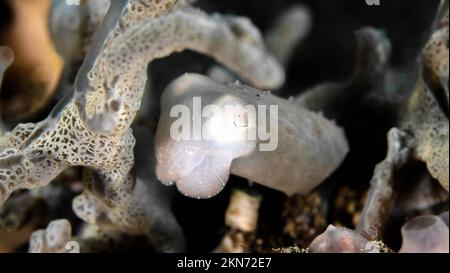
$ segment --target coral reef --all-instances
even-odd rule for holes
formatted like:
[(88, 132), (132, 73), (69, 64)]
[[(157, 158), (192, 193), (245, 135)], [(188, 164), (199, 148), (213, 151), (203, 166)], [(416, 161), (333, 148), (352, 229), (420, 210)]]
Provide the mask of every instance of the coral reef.
[(372, 239), (378, 239), (382, 237), (383, 227), (388, 218), (396, 197), (395, 189), (401, 180), (399, 173), (414, 161), (421, 161), (425, 163), (431, 176), (437, 180), (448, 193), (448, 172), (449, 161), (448, 142), (449, 138), (448, 103), (448, 35), (449, 31), (448, 22), (448, 9), (442, 17), (422, 52), (420, 60), (419, 76), (413, 91), (407, 103), (399, 114), (399, 127), (390, 129), (388, 136), (389, 147), (386, 159), (377, 165), (371, 182), (371, 186), (358, 229)]
[[(176, 11), (163, 16), (172, 7), (173, 1), (150, 2), (145, 14), (141, 14), (135, 6), (135, 1), (119, 1), (111, 4), (111, 10), (102, 27), (107, 29), (105, 37), (99, 35), (98, 39), (104, 39), (104, 46), (93, 45), (76, 79), (74, 96), (67, 94), (44, 121), (34, 124), (20, 124), (10, 132), (1, 154), (0, 199), (2, 204), (14, 190), (26, 188), (30, 189), (45, 186), (62, 171), (71, 166), (86, 166), (94, 171), (86, 177), (87, 185), (85, 192), (74, 200), (73, 207), (78, 216), (88, 222), (102, 226), (107, 230), (113, 229), (132, 234), (148, 232), (150, 223), (137, 202), (142, 201), (141, 196), (143, 189), (138, 179), (135, 184), (130, 171), (134, 163), (133, 149), (135, 142), (130, 126), (140, 106), (140, 100), (146, 79), (145, 68), (152, 59), (162, 57), (185, 48), (190, 48), (216, 57), (248, 77), (260, 82), (277, 83), (281, 78), (267, 79), (266, 74), (275, 76), (283, 74), (276, 63), (269, 58), (260, 42), (257, 30), (246, 20), (235, 17), (228, 18), (212, 17), (192, 9)], [(231, 29), (240, 29), (239, 34), (249, 32), (245, 39), (235, 35)], [(162, 28), (167, 31), (164, 38), (160, 36)], [(217, 36), (222, 38), (221, 43), (216, 43)], [(118, 23), (112, 19), (119, 14)], [(209, 25), (210, 29), (204, 28), (202, 24)], [(269, 62), (261, 67), (260, 62)], [(95, 52), (95, 60), (90, 59)]]
[[(78, 1), (40, 0), (0, 0), (0, 110), (4, 119), (0, 121), (0, 252), (69, 253), (142, 251), (147, 252), (286, 253), (319, 253), (448, 252), (449, 169), (448, 132), (449, 99), (448, 82), (448, 0), (411, 1), (400, 0), (374, 7), (342, 1), (264, 0), (233, 1), (223, 0), (82, 0)], [(399, 21), (398, 10), (404, 11)]]

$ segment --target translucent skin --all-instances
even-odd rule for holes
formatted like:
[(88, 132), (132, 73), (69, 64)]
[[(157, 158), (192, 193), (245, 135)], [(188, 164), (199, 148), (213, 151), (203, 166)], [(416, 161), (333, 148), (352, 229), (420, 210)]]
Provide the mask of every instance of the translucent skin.
[(401, 231), (403, 240), (401, 250), (398, 252), (403, 253), (449, 253), (449, 229), (447, 224), (439, 216), (429, 215), (422, 216), (419, 216), (411, 220), (404, 224)]
[[(317, 114), (292, 104), (288, 101), (258, 90), (237, 84), (226, 86), (219, 84), (204, 76), (188, 73), (172, 83), (163, 93), (161, 101), (161, 114), (156, 137), (157, 177), (167, 184), (174, 182), (179, 190), (185, 195), (197, 198), (210, 198), (222, 190), (231, 173), (280, 191), (290, 195), (298, 193), (306, 194), (321, 182), (340, 165), (348, 151), (347, 141), (342, 130), (332, 122)], [(245, 106), (278, 105), (278, 147), (272, 151), (260, 151), (260, 144), (264, 142), (259, 137), (255, 140), (240, 139), (223, 143), (221, 138), (225, 136), (237, 136), (249, 134), (253, 130), (257, 130), (257, 125), (248, 123), (244, 126), (237, 126), (235, 119), (228, 119), (212, 131), (218, 134), (210, 140), (176, 140), (170, 136), (170, 127), (175, 119), (170, 117), (171, 107), (179, 104), (188, 106), (192, 113), (193, 97), (202, 97), (202, 105), (214, 104), (222, 107), (228, 104)], [(203, 120), (201, 125), (206, 126), (207, 121)]]

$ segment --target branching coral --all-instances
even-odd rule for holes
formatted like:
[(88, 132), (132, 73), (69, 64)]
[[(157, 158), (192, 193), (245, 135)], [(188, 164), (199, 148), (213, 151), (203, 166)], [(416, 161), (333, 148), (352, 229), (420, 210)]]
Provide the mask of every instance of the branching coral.
[[(309, 33), (312, 25), (311, 13), (305, 6), (299, 5), (293, 5), (286, 9), (275, 21), (265, 36), (265, 41), (268, 49), (280, 63), (285, 67), (288, 63), (289, 59), (293, 53), (294, 49), (304, 40)], [(233, 82), (237, 78), (228, 71), (222, 67), (218, 66), (213, 66), (208, 73), (211, 78), (222, 83)]]
[(294, 99), (295, 103), (302, 107), (315, 111), (320, 111), (327, 117), (332, 117), (337, 118), (344, 115), (347, 108), (353, 103), (358, 101), (362, 97), (377, 87), (381, 81), (387, 67), (391, 52), (391, 44), (385, 33), (377, 29), (370, 27), (364, 27), (355, 32), (355, 36), (357, 44), (357, 61), (352, 76), (346, 81), (342, 83), (329, 83), (321, 84), (307, 91), (302, 95)]
[[(317, 114), (268, 93), (238, 84), (232, 84), (228, 86), (221, 85), (204, 76), (190, 74), (182, 77), (171, 84), (162, 95), (161, 103), (162, 113), (158, 127), (156, 139), (157, 174), (160, 180), (166, 183), (175, 182), (178, 189), (186, 195), (198, 198), (208, 198), (217, 194), (224, 188), (230, 174), (235, 174), (290, 195), (297, 193), (307, 193), (325, 179), (342, 161), (348, 151), (346, 139), (341, 129), (332, 122)], [(171, 125), (180, 123), (174, 118), (181, 113), (190, 124), (190, 114), (203, 109), (195, 101), (197, 97), (203, 105), (214, 105), (225, 112), (227, 106), (242, 107), (230, 115), (218, 115), (214, 112), (199, 113), (200, 117), (192, 116), (201, 126), (203, 135), (196, 139), (194, 129), (191, 136), (190, 130), (183, 128), (181, 134), (174, 133)], [(172, 113), (175, 105), (182, 105), (185, 107)], [(258, 119), (255, 112), (251, 112), (251, 107), (258, 108)], [(270, 130), (270, 136), (261, 133), (269, 134), (266, 130)], [(270, 120), (270, 124), (262, 123)]]
[(283, 12), (279, 16), (275, 21), (265, 36), (265, 40), (268, 48), (281, 64), (287, 65), (295, 49), (307, 36), (309, 34), (312, 27), (312, 18), (311, 11), (303, 5), (296, 4), (289, 7)]
[(146, 67), (153, 59), (163, 57), (184, 49), (193, 49), (214, 57), (236, 71), (245, 75), (256, 83), (272, 85), (282, 80), (283, 72), (277, 63), (265, 50), (258, 32), (247, 19), (236, 17), (209, 16), (196, 10), (188, 9), (169, 12), (176, 1), (147, 1), (144, 6), (141, 1), (113, 1), (106, 18), (77, 77), (74, 95), (69, 94), (58, 104), (44, 121), (34, 124), (20, 124), (9, 134), (0, 154), (0, 204), (16, 189), (30, 189), (45, 186), (62, 171), (71, 166), (84, 166), (94, 170), (87, 176), (87, 186), (85, 192), (74, 200), (73, 207), (78, 216), (90, 223), (96, 224), (111, 232), (117, 231), (134, 234), (149, 234), (153, 223), (145, 198), (146, 187), (139, 179), (135, 181), (130, 171), (134, 163), (133, 149), (135, 142), (130, 126), (140, 106), (140, 101), (147, 77)]
[(72, 228), (70, 223), (65, 219), (57, 220), (51, 222), (45, 230), (38, 230), (34, 232), (31, 236), (29, 244), (29, 253), (54, 253), (75, 252), (79, 252), (79, 247), (76, 242), (70, 242), (71, 238)]
[(448, 51), (448, 36), (449, 32), (448, 21), (448, 9), (421, 53), (420, 74), (413, 92), (403, 110), (399, 115), (399, 129), (393, 127), (388, 136), (388, 143), (389, 147), (386, 159), (377, 165), (371, 182), (371, 186), (361, 220), (357, 229), (371, 238), (380, 238), (383, 232), (382, 228), (387, 220), (394, 203), (396, 195), (395, 189), (400, 182), (399, 173), (406, 168), (411, 162), (418, 161), (424, 162), (431, 176), (438, 180), (444, 189), (448, 192), (449, 174), (449, 143), (448, 96)]

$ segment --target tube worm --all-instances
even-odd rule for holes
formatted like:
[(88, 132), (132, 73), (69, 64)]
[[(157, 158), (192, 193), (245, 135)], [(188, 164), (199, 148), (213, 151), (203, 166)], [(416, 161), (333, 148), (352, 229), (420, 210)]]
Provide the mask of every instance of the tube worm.
[(403, 225), (401, 230), (403, 242), (400, 250), (398, 251), (401, 253), (449, 253), (449, 229), (447, 224), (439, 216), (429, 215), (423, 215), (412, 219)]
[[(312, 25), (311, 12), (305, 6), (296, 4), (286, 9), (275, 21), (272, 26), (266, 34), (264, 39), (269, 52), (271, 52), (280, 64), (284, 67), (286, 66), (296, 46), (304, 40), (310, 31)], [(207, 72), (210, 77), (218, 82), (224, 83), (236, 81), (236, 77), (229, 71), (220, 66), (215, 65)], [(272, 86), (272, 90), (281, 86), (281, 84), (278, 86)]]
[(72, 229), (71, 224), (65, 219), (61, 219), (53, 221), (49, 224), (45, 230), (38, 230), (33, 233), (30, 238), (29, 245), (29, 253), (79, 253), (79, 246), (75, 241), (71, 241), (71, 237)]
[(36, 113), (44, 107), (52, 97), (59, 81), (63, 67), (63, 60), (56, 51), (52, 42), (48, 27), (48, 22), (51, 0), (26, 1), (14, 0), (9, 0), (7, 4), (11, 7), (13, 21), (11, 22), (11, 26), (0, 34), (0, 43), (8, 46), (14, 50), (16, 56), (15, 61), (6, 74), (1, 102), (4, 118), (17, 120)]
[[(175, 182), (178, 189), (185, 195), (198, 198), (209, 198), (220, 192), (225, 185), (231, 173), (291, 195), (298, 193), (306, 194), (332, 173), (341, 163), (348, 151), (346, 139), (342, 130), (332, 122), (320, 115), (309, 111), (268, 93), (237, 84), (227, 86), (219, 84), (208, 78), (200, 75), (188, 74), (178, 79), (168, 86), (161, 98), (161, 115), (156, 136), (156, 149), (157, 167), (156, 172), (160, 180), (168, 184)], [(188, 127), (191, 119), (190, 115), (194, 110), (192, 135)], [(226, 113), (225, 106), (231, 106), (237, 110)], [(203, 110), (198, 100), (204, 105), (214, 105)], [(175, 117), (181, 113), (182, 117), (176, 121)], [(254, 110), (258, 108), (258, 119)], [(182, 123), (186, 119), (188, 124)], [(270, 120), (270, 125), (265, 123)]]

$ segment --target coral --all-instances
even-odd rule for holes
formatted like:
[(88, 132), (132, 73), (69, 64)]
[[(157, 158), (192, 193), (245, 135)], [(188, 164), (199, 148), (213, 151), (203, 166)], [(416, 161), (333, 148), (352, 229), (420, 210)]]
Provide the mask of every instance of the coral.
[(44, 107), (46, 106), (56, 89), (63, 67), (63, 60), (56, 51), (52, 42), (48, 28), (48, 22), (51, 0), (26, 1), (14, 0), (8, 0), (7, 2), (12, 12), (12, 21), (0, 34), (0, 44), (8, 46), (15, 52), (16, 57), (14, 63), (8, 71), (5, 76), (1, 102), (1, 106), (4, 118), (11, 120), (17, 120), (35, 114)]
[(403, 128), (412, 132), (417, 143), (414, 146), (415, 157), (419, 160), (425, 162), (431, 175), (440, 182), (443, 187), (448, 191), (449, 189), (449, 142), (449, 130), (448, 111), (449, 105), (448, 94), (449, 56), (448, 41), (449, 37), (448, 16), (448, 12), (442, 24), (433, 34), (424, 49), (422, 55), (422, 64), (421, 77), (418, 82), (414, 92), (410, 99), (407, 110), (405, 114)]
[(317, 86), (304, 92), (304, 94), (294, 99), (295, 104), (313, 111), (320, 111), (327, 117), (331, 117), (338, 118), (344, 114), (350, 105), (377, 87), (383, 76), (387, 67), (391, 51), (391, 45), (389, 40), (383, 32), (377, 29), (370, 27), (364, 27), (355, 32), (357, 47), (357, 59), (352, 76), (346, 81), (342, 83), (325, 83)]
[(420, 161), (425, 163), (429, 172), (442, 186), (448, 193), (449, 157), (448, 84), (448, 35), (449, 31), (448, 22), (448, 9), (423, 49), (420, 60), (420, 73), (413, 91), (409, 99), (399, 115), (398, 128), (392, 128), (388, 135), (388, 153), (385, 160), (378, 164), (374, 172), (368, 197), (357, 230), (365, 234), (371, 239), (382, 238), (383, 229), (396, 200), (396, 190), (401, 182), (401, 172), (408, 168), (414, 161)]
[(219, 246), (215, 250), (215, 252), (224, 253), (239, 253), (248, 252), (249, 245), (248, 238), (250, 235), (256, 231), (260, 205), (261, 201), (261, 196), (245, 192), (241, 190), (234, 190), (231, 196), (230, 202), (225, 214), (225, 224), (229, 229), (225, 234)]
[[(21, 124), (8, 134), (8, 142), (3, 145), (0, 157), (0, 203), (4, 202), (13, 191), (20, 189), (31, 189), (45, 186), (66, 168), (73, 166), (85, 166), (93, 171), (86, 175), (87, 185), (84, 192), (74, 200), (73, 207), (78, 216), (89, 223), (96, 224), (110, 232), (123, 232), (133, 234), (148, 234), (153, 220), (147, 218), (150, 212), (143, 196), (147, 186), (134, 178), (130, 171), (134, 163), (133, 149), (135, 142), (130, 126), (140, 106), (140, 101), (147, 77), (146, 66), (154, 59), (163, 57), (184, 49), (193, 49), (215, 57), (236, 70), (259, 82), (266, 82), (266, 75), (281, 75), (282, 71), (276, 62), (267, 55), (256, 30), (248, 20), (237, 17), (208, 16), (196, 10), (188, 9), (165, 14), (171, 7), (174, 1), (150, 1), (144, 10), (135, 6), (136, 1), (114, 1), (99, 34), (90, 51), (77, 77), (74, 94), (69, 94), (57, 104), (46, 120), (36, 123)], [(244, 39), (240, 35), (248, 32)], [(270, 78), (268, 84), (273, 82)]]
[[(445, 223), (443, 219), (438, 216), (430, 215), (423, 215), (410, 220), (402, 226), (401, 232), (403, 241), (399, 253), (449, 253), (449, 231), (448, 224)], [(447, 216), (448, 218), (448, 211)]]
[[(75, 244), (74, 245), (70, 244), (72, 230), (71, 225), (66, 219), (56, 220), (51, 222), (45, 230), (38, 230), (33, 233), (30, 238), (29, 247), (29, 253), (62, 253), (67, 252), (74, 251), (74, 247), (75, 248), (79, 247)], [(79, 248), (78, 251), (76, 248), (75, 252), (79, 252)]]
[(392, 207), (395, 200), (395, 193), (392, 187), (396, 180), (396, 172), (398, 167), (406, 164), (411, 158), (411, 152), (408, 145), (411, 141), (411, 137), (403, 131), (393, 128), (388, 132), (388, 151), (386, 159), (377, 165), (374, 171), (374, 174), (370, 182), (371, 186), (357, 228), (357, 230), (364, 234), (371, 239), (381, 238), (383, 224), (389, 216), (389, 212)]
[[(197, 198), (209, 198), (219, 193), (225, 185), (231, 173), (291, 195), (298, 193), (306, 194), (326, 178), (342, 161), (348, 151), (346, 139), (342, 130), (332, 122), (320, 115), (309, 111), (268, 93), (238, 84), (221, 85), (206, 77), (200, 75), (188, 74), (171, 83), (163, 94), (161, 100), (161, 115), (156, 136), (157, 175), (160, 180), (168, 184), (175, 182), (178, 189), (185, 195)], [(201, 99), (200, 104), (216, 105), (220, 111), (225, 112), (225, 106), (242, 106), (236, 111), (228, 115), (220, 115), (213, 112), (208, 112), (210, 120), (192, 116), (194, 120), (199, 118), (204, 138), (195, 139), (195, 132), (191, 135), (189, 130), (183, 128), (181, 134), (172, 132), (172, 124), (177, 124), (176, 120), (171, 114), (171, 107), (182, 104), (184, 109), (178, 110), (190, 124), (190, 115), (195, 109), (195, 98)], [(270, 124), (265, 127), (256, 121), (256, 112), (252, 113), (246, 106), (249, 105), (264, 110), (257, 116), (266, 115), (263, 120), (270, 120)], [(277, 132), (276, 136), (262, 136), (260, 131), (268, 129)], [(271, 111), (275, 105), (278, 109), (275, 113)], [(180, 114), (175, 111), (175, 117)]]
[[(264, 39), (268, 49), (271, 52), (281, 65), (286, 66), (295, 48), (305, 39), (311, 28), (312, 23), (311, 20), (311, 12), (304, 6), (296, 4), (289, 7), (277, 18), (270, 29), (266, 34)], [(232, 82), (237, 79), (232, 73), (220, 66), (214, 66), (208, 71), (208, 75), (217, 82), (224, 83)], [(270, 89), (274, 90), (275, 86)]]
[(299, 4), (294, 4), (281, 13), (264, 37), (268, 48), (282, 65), (286, 66), (291, 58), (295, 48), (304, 40), (309, 33), (312, 27), (312, 16), (310, 10), (304, 6)]
[[(244, 6), (240, 1), (150, 0), (88, 0), (72, 1), (50, 0), (0, 0), (0, 66), (1, 106), (6, 118), (0, 125), (0, 252), (59, 252), (219, 252), (342, 253), (417, 252), (448, 252), (448, 0), (393, 2), (376, 8), (324, 0), (292, 5), (292, 1), (266, 0), (247, 0)], [(193, 5), (209, 11), (222, 12), (208, 15)], [(398, 20), (399, 9), (406, 20)]]

